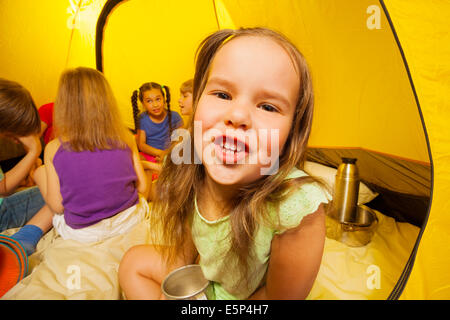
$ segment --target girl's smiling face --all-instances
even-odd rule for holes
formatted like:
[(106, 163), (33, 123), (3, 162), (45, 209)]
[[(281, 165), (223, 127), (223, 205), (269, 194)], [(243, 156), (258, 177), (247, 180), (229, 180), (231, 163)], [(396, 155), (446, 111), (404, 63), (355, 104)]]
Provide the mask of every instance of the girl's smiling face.
[[(207, 82), (198, 102), (194, 119), (202, 123), (203, 139), (194, 139), (196, 154), (201, 155), (203, 150), (203, 163), (207, 172), (207, 176), (220, 185), (245, 185), (255, 181), (261, 177), (261, 169), (274, 164), (262, 161), (261, 154), (270, 155), (274, 152), (280, 155), (288, 137), (291, 127), (298, 98), (300, 83), (299, 76), (289, 55), (284, 48), (272, 39), (255, 36), (242, 36), (231, 40), (218, 51), (212, 63)], [(209, 151), (215, 162), (206, 161), (205, 150)], [(271, 140), (271, 132), (278, 133), (277, 139)], [(267, 135), (261, 134), (265, 130)]]
[(143, 92), (142, 97), (142, 102), (143, 106), (148, 113), (152, 116), (158, 117), (159, 116), (164, 112), (165, 104), (165, 100), (161, 90), (154, 88), (150, 89), (152, 90), (147, 90)]

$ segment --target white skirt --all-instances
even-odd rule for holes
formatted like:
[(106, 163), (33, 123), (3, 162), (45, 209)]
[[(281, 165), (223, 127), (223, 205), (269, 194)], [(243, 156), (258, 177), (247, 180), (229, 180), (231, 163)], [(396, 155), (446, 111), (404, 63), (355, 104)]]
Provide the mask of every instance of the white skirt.
[(146, 218), (149, 213), (149, 206), (145, 198), (140, 196), (139, 203), (109, 218), (104, 219), (93, 225), (79, 229), (74, 229), (66, 224), (63, 214), (55, 214), (53, 218), (53, 225), (58, 234), (64, 239), (66, 240), (70, 239), (85, 243), (89, 243), (101, 241), (128, 232), (135, 226)]

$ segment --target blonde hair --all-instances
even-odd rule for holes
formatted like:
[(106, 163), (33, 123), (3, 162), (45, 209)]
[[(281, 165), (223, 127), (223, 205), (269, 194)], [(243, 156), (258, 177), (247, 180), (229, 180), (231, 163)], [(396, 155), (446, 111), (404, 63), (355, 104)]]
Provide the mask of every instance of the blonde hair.
[(55, 102), (54, 113), (54, 126), (56, 131), (56, 135), (60, 137), (62, 141), (67, 143), (73, 151), (83, 151), (87, 150), (91, 151), (118, 148), (124, 148), (131, 145), (130, 138), (125, 126), (121, 120), (118, 109), (117, 104), (110, 86), (103, 74), (94, 69), (83, 67), (66, 70), (60, 77), (57, 95)]
[(180, 91), (183, 93), (193, 93), (193, 79), (190, 79), (182, 83), (180, 87)]
[[(252, 240), (259, 223), (265, 222), (279, 224), (279, 221), (273, 222), (268, 218), (267, 204), (272, 203), (276, 206), (293, 190), (304, 183), (314, 181), (311, 177), (284, 180), (289, 172), (296, 166), (301, 166), (304, 161), (305, 153), (312, 123), (313, 107), (313, 95), (312, 84), (308, 67), (304, 58), (295, 46), (283, 36), (271, 30), (263, 28), (248, 28), (236, 30), (225, 29), (215, 32), (204, 40), (197, 51), (197, 59), (194, 79), (193, 102), (194, 115), (198, 102), (207, 82), (212, 62), (216, 54), (225, 43), (237, 38), (246, 36), (270, 38), (286, 50), (293, 62), (300, 81), (298, 98), (290, 133), (279, 158), (279, 174), (267, 176), (241, 188), (228, 209), (230, 213), (231, 235), (231, 248), (229, 254), (234, 255), (238, 258), (239, 264), (243, 279), (248, 279), (248, 262), (252, 255), (251, 248)], [(194, 203), (195, 197), (205, 176), (205, 170), (202, 164), (194, 164), (194, 159), (190, 159), (192, 164), (184, 164), (176, 165), (170, 161), (166, 161), (157, 182), (156, 191), (156, 198), (153, 205), (153, 221), (162, 233), (163, 242), (172, 245), (159, 248), (169, 262), (173, 261), (184, 241), (187, 227), (194, 211)], [(190, 128), (191, 137), (194, 137), (193, 130), (194, 117), (192, 117)], [(194, 158), (194, 147), (191, 143), (191, 154)]]

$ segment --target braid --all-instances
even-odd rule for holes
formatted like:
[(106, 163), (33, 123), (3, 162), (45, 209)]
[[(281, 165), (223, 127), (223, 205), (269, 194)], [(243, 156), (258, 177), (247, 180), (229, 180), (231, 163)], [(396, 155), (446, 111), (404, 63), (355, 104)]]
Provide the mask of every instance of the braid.
[(133, 112), (133, 116), (135, 127), (134, 134), (136, 134), (139, 129), (139, 120), (138, 116), (140, 112), (138, 105), (137, 98), (138, 100), (138, 90), (134, 90), (132, 95), (131, 98), (132, 108)]
[(165, 91), (166, 92), (165, 97), (166, 102), (168, 111), (169, 130), (169, 140), (170, 138), (173, 130), (172, 125), (172, 116), (170, 108), (170, 91), (168, 86), (162, 86), (162, 87)]

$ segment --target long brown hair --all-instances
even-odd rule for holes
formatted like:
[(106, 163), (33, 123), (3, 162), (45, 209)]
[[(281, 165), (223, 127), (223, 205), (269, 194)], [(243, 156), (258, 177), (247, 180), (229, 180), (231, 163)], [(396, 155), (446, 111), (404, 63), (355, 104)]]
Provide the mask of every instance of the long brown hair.
[(54, 110), (54, 126), (56, 130), (56, 135), (60, 137), (62, 141), (67, 143), (73, 151), (83, 151), (87, 150), (91, 151), (118, 148), (116, 147), (124, 148), (131, 145), (130, 135), (121, 119), (115, 98), (111, 88), (103, 74), (93, 68), (79, 67), (74, 69), (70, 69), (63, 72), (60, 78)]
[(0, 78), (0, 133), (8, 133), (16, 136), (23, 137), (32, 134), (39, 134), (41, 129), (39, 113), (29, 91), (17, 82), (12, 81)]
[[(308, 177), (284, 180), (293, 167), (302, 165), (312, 124), (313, 106), (313, 93), (311, 77), (305, 59), (295, 46), (283, 36), (271, 30), (263, 28), (247, 28), (236, 30), (227, 29), (218, 31), (209, 36), (201, 43), (197, 52), (196, 68), (194, 77), (193, 100), (194, 115), (199, 100), (207, 82), (213, 59), (220, 48), (227, 42), (239, 37), (249, 36), (269, 38), (279, 44), (289, 55), (295, 67), (300, 79), (299, 94), (290, 133), (279, 158), (279, 174), (266, 176), (240, 189), (230, 208), (231, 240), (231, 248), (229, 254), (237, 256), (243, 279), (248, 279), (248, 262), (252, 254), (251, 249), (252, 240), (259, 223), (269, 222), (267, 203), (273, 203), (276, 207), (295, 187), (312, 180)], [(162, 237), (164, 243), (169, 245), (160, 248), (168, 262), (173, 261), (184, 241), (194, 209), (194, 199), (205, 176), (205, 171), (203, 165), (197, 164), (191, 158), (191, 164), (184, 164), (177, 165), (169, 161), (165, 161), (162, 171), (158, 179), (153, 207), (153, 223), (158, 226), (158, 236)], [(193, 126), (194, 116), (190, 123), (190, 134), (193, 139)], [(194, 158), (194, 146), (191, 142), (191, 153)]]

